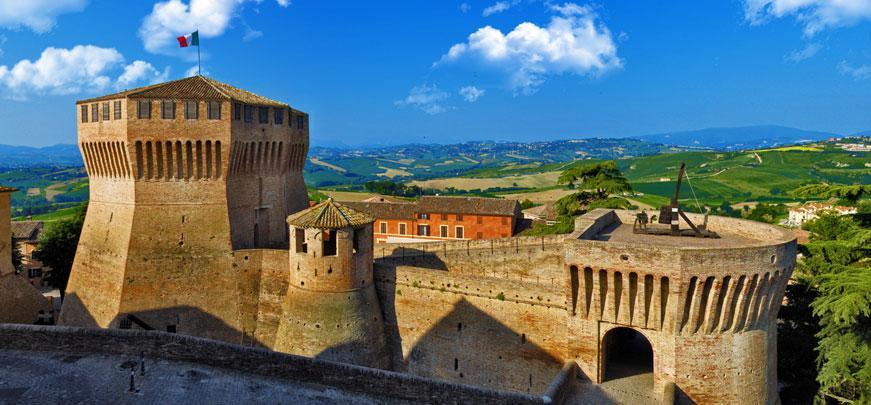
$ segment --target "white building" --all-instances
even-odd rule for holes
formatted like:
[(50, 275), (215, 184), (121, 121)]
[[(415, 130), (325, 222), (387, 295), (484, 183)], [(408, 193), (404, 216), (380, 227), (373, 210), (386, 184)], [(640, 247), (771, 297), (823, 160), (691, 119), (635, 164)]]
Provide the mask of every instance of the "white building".
[(828, 202), (822, 202), (810, 203), (790, 209), (788, 218), (785, 225), (799, 227), (805, 222), (817, 218), (819, 213), (823, 211), (833, 211), (837, 212), (841, 215), (857, 214), (857, 209), (854, 207), (840, 206), (836, 206), (830, 201)]

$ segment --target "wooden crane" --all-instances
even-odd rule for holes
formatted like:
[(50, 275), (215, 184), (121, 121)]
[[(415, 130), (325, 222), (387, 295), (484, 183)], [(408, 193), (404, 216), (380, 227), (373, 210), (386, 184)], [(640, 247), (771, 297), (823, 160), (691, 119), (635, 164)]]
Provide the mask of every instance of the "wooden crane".
[[(659, 224), (670, 225), (670, 228), (648, 226), (649, 220), (647, 213), (643, 211), (637, 215), (633, 228), (633, 233), (656, 235), (685, 236), (689, 236), (705, 238), (719, 238), (720, 236), (715, 232), (707, 230), (707, 222), (708, 214), (705, 213), (703, 224), (698, 226), (693, 223), (680, 207), (678, 201), (682, 180), (685, 175), (685, 163), (681, 163), (678, 175), (675, 192), (670, 205), (663, 205), (660, 209), (658, 220)], [(680, 229), (680, 220), (681, 218), (689, 225), (691, 229)]]

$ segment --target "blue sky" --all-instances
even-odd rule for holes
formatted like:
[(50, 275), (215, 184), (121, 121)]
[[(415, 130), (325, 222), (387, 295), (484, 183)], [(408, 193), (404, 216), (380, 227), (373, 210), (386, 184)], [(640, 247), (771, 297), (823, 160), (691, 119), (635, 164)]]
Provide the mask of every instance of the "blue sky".
[(199, 27), (206, 75), (288, 103), (311, 114), (311, 135), (314, 145), (362, 145), (475, 140), (533, 140), (596, 136), (617, 137), (711, 127), (774, 124), (847, 134), (871, 129), (871, 0), (785, 0), (548, 2), (534, 0), (440, 1), (212, 0), (118, 1), (96, 0), (0, 0), (0, 144), (39, 146), (75, 142), (74, 100), (185, 76), (196, 63), (196, 49), (179, 49), (174, 38)]

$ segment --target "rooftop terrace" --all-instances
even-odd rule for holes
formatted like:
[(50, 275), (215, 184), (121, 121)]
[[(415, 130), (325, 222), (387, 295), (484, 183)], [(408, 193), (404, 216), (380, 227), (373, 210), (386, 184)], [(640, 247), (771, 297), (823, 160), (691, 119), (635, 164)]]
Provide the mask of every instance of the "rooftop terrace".
[[(785, 230), (773, 225), (729, 217), (709, 216), (707, 229), (720, 235), (720, 238), (703, 238), (683, 236), (637, 234), (632, 231), (636, 212), (625, 210), (595, 210), (580, 217), (575, 232), (580, 233), (579, 239), (635, 245), (640, 245), (686, 249), (724, 249), (761, 246), (786, 242), (794, 238), (792, 234)], [(703, 215), (687, 213), (696, 226), (704, 223)], [(654, 223), (647, 226), (668, 229), (668, 225)], [(682, 218), (680, 222), (681, 229), (689, 229), (689, 226)]]

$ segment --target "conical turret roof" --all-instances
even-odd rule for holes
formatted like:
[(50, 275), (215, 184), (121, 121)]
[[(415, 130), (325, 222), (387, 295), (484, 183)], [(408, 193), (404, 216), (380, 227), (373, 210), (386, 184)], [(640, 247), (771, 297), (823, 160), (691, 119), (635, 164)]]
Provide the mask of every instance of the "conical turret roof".
[(300, 228), (335, 229), (346, 228), (356, 228), (372, 223), (376, 220), (367, 214), (366, 214), (335, 202), (331, 198), (307, 209), (294, 214), (287, 218), (287, 223), (293, 226)]

